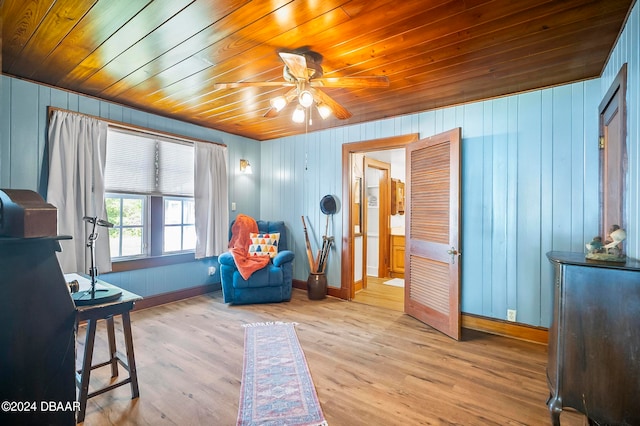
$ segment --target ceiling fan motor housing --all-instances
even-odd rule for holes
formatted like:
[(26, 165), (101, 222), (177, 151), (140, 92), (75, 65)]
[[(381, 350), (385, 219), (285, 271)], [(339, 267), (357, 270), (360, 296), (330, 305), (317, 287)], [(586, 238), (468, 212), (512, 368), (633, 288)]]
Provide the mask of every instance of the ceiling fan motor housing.
[[(322, 66), (318, 63), (308, 60), (307, 61), (307, 66), (308, 76), (307, 81), (311, 78), (321, 78), (323, 75), (323, 71)], [(292, 83), (296, 83), (298, 79), (291, 74), (289, 67), (285, 64), (283, 68), (283, 78), (288, 82)]]

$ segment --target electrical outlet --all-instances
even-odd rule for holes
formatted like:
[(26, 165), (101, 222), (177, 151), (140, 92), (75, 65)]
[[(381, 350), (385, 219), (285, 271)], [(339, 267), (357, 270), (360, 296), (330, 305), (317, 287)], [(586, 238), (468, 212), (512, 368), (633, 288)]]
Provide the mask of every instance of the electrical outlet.
[(216, 267), (214, 266), (210, 266), (208, 269), (208, 274), (209, 276), (213, 276), (214, 275), (216, 271)]
[(510, 321), (515, 322), (516, 320), (516, 310), (512, 309), (508, 309), (507, 312), (507, 320)]

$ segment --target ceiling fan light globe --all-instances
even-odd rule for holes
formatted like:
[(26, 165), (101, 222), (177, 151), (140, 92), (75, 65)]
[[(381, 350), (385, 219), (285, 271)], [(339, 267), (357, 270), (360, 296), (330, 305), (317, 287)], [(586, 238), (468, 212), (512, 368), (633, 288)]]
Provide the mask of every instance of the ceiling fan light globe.
[(332, 114), (332, 110), (325, 104), (321, 104), (317, 105), (318, 112), (322, 119), (326, 119)]
[(270, 102), (271, 106), (279, 112), (280, 111), (286, 106), (287, 102), (287, 101), (284, 96), (278, 96), (276, 97), (271, 99)]
[(298, 105), (294, 111), (292, 117), (292, 121), (296, 123), (303, 123), (305, 119), (305, 113), (304, 108), (300, 105)]
[(313, 103), (314, 99), (312, 94), (307, 90), (303, 90), (305, 91), (300, 92), (298, 99), (301, 106), (305, 108), (306, 108), (310, 107)]

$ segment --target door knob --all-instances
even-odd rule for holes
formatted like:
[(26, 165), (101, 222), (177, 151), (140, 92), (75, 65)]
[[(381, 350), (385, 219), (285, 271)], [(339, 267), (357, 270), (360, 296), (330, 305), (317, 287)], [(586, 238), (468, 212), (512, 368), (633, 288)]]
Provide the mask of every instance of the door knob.
[(451, 256), (451, 263), (454, 264), (455, 264), (455, 260), (456, 256), (461, 255), (461, 251), (456, 250), (455, 247), (451, 247), (451, 249), (446, 252)]

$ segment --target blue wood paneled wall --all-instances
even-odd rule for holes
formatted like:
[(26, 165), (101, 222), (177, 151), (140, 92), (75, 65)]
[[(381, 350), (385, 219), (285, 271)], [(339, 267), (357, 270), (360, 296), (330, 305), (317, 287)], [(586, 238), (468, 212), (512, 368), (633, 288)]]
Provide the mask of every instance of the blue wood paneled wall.
[(626, 249), (629, 256), (635, 258), (640, 258), (640, 199), (639, 195), (640, 171), (640, 23), (640, 4), (636, 2), (628, 18), (627, 23), (612, 53), (601, 78), (601, 95), (604, 96), (622, 65), (627, 62), (627, 126), (628, 131), (627, 140), (628, 167), (627, 184), (627, 191), (628, 197), (626, 201), (627, 221), (627, 234)]
[[(44, 197), (46, 188), (47, 162), (44, 158), (47, 128), (47, 107), (52, 106), (125, 123), (180, 135), (223, 143), (228, 145), (229, 200), (236, 202), (237, 210), (231, 215), (241, 212), (257, 217), (259, 213), (259, 161), (260, 147), (257, 141), (174, 120), (89, 97), (1, 75), (0, 105), (0, 188), (30, 189), (40, 192)], [(200, 285), (220, 282), (219, 274), (208, 276), (208, 266), (217, 266), (217, 259), (205, 259), (197, 262), (134, 271), (104, 274), (104, 279), (144, 296), (159, 294)], [(249, 159), (257, 172), (252, 175), (239, 175), (239, 162), (241, 158)]]
[[(296, 257), (294, 277), (305, 281), (308, 275), (301, 216), (306, 216), (313, 247), (318, 247), (325, 228), (325, 217), (320, 211), (319, 202), (324, 194), (336, 194), (342, 201), (342, 144), (418, 132), (423, 138), (457, 127), (462, 127), (463, 244), (462, 311), (505, 320), (507, 309), (517, 309), (519, 322), (546, 327), (551, 321), (552, 269), (544, 254), (551, 250), (583, 251), (584, 243), (598, 232), (598, 139), (597, 108), (600, 97), (600, 80), (583, 82), (460, 106), (264, 142), (261, 146), (261, 217), (285, 219), (294, 234)], [(329, 260), (328, 281), (331, 286), (340, 286), (340, 247), (334, 247)], [(341, 239), (343, 222), (340, 213), (331, 218), (329, 234)]]

